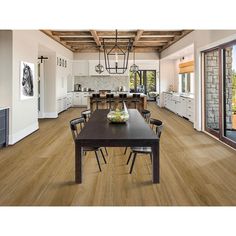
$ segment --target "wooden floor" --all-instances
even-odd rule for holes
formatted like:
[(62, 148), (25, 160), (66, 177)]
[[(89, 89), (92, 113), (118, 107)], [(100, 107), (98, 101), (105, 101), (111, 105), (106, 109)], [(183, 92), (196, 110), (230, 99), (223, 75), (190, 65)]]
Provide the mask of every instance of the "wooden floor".
[(154, 103), (149, 103), (148, 107), (152, 112), (152, 117), (161, 119), (165, 124), (161, 140), (161, 184), (152, 184), (151, 177), (151, 165), (149, 157), (140, 155), (135, 164), (132, 175), (128, 174), (129, 168), (126, 164), (127, 156), (122, 155), (124, 148), (108, 148), (109, 155), (107, 164), (102, 164), (102, 172), (100, 173), (93, 153), (88, 154), (84, 159), (83, 185), (74, 184), (74, 146), (68, 124), (71, 119), (79, 116), (81, 109), (73, 108), (61, 114), (58, 119), (48, 119), (40, 121), (40, 130), (14, 145), (0, 150), (0, 205), (28, 206), (35, 205), (58, 205), (97, 205), (114, 206), (135, 205), (144, 206), (148, 205), (157, 206), (175, 206), (200, 205), (204, 206), (229, 205), (236, 205), (236, 152), (205, 134), (194, 130), (191, 123), (164, 109), (158, 109)]

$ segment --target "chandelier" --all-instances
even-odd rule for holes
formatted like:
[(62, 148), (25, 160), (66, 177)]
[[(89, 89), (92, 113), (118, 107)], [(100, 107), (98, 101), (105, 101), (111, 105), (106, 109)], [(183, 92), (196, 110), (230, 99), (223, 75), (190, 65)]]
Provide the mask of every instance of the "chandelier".
[(103, 66), (100, 62), (100, 46), (99, 49), (99, 64), (95, 66), (95, 71), (99, 74), (100, 74), (104, 71), (104, 67)]
[(130, 67), (130, 72), (137, 73), (139, 71), (139, 67), (135, 64), (135, 47), (133, 47), (133, 63)]
[(131, 38), (118, 38), (118, 33), (116, 29), (116, 35), (114, 39), (115, 39), (115, 43), (111, 45), (111, 38), (103, 38), (102, 44), (103, 46), (104, 51), (105, 67), (109, 74), (124, 74), (124, 73), (127, 69), (128, 65), (129, 53), (131, 49), (132, 45), (132, 41)]

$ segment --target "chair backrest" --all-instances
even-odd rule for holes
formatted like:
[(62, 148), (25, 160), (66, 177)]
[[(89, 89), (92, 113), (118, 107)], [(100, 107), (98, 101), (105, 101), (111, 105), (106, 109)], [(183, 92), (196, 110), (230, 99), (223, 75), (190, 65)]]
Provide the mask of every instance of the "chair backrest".
[(88, 122), (89, 118), (90, 120), (91, 115), (91, 111), (92, 110), (89, 109), (85, 110), (81, 112), (81, 116), (85, 119), (85, 122)]
[(149, 123), (150, 122), (151, 112), (148, 110), (142, 110), (141, 113), (146, 122)]
[(70, 121), (70, 127), (72, 134), (73, 140), (75, 141), (78, 136), (79, 133), (78, 128), (78, 123), (80, 126), (80, 130), (82, 129), (85, 121), (86, 120), (82, 117), (78, 118), (77, 118)]
[(155, 131), (159, 139), (161, 137), (162, 131), (164, 126), (162, 121), (155, 119), (151, 118), (150, 121), (151, 126), (152, 124), (152, 129), (155, 125)]
[(127, 98), (127, 94), (125, 93), (121, 93), (120, 95), (119, 93), (119, 98), (123, 98), (121, 99), (126, 98)]
[(110, 99), (113, 98), (114, 98), (114, 94), (106, 94), (106, 98)]
[(133, 98), (140, 98), (140, 94), (133, 94)]
[(93, 93), (92, 96), (92, 98), (100, 98), (100, 94), (98, 93)]

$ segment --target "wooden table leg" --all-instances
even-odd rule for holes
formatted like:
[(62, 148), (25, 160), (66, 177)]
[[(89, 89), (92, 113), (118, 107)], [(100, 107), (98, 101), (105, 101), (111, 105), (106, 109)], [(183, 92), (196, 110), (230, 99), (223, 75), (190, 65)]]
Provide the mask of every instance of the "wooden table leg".
[(153, 183), (160, 183), (160, 166), (159, 149), (159, 139), (157, 144), (156, 142), (156, 144), (152, 146), (152, 169), (153, 179)]
[(75, 148), (75, 182), (79, 184), (82, 183), (82, 162), (83, 150), (80, 144), (78, 143), (76, 143)]

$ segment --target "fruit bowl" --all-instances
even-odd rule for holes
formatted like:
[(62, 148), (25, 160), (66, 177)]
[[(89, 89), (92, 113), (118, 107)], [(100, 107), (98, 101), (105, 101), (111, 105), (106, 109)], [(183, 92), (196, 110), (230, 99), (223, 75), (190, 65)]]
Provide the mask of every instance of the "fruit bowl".
[(129, 115), (127, 111), (123, 110), (116, 109), (115, 111), (110, 111), (107, 116), (107, 119), (112, 123), (126, 123), (124, 122), (128, 121), (129, 117)]

